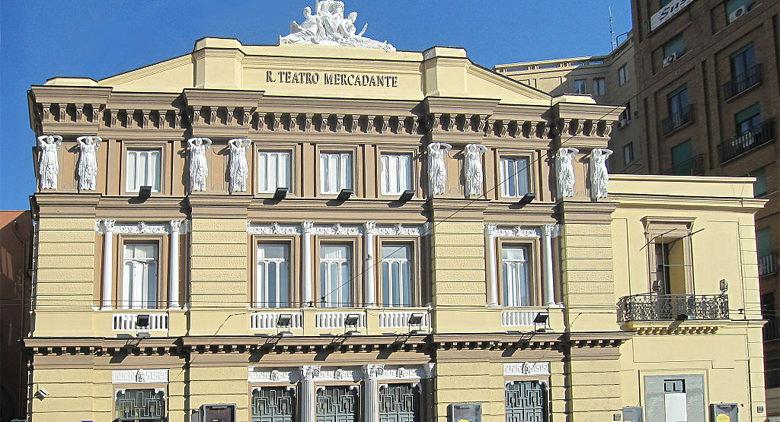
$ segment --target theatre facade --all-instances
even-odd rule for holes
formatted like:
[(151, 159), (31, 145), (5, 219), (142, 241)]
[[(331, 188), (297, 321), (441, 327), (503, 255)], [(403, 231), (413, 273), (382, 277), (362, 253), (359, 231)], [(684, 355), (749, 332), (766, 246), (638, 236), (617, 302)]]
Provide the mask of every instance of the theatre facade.
[(608, 175), (609, 134), (623, 107), (598, 105), (588, 96), (551, 96), (477, 65), (460, 48), (438, 47), (408, 53), (355, 33), (355, 15), (344, 16), (342, 1), (324, 0), (274, 46), (244, 45), (236, 39), (203, 38), (187, 54), (101, 80), (56, 77), (29, 90), (30, 125), (38, 140), (33, 152), (38, 188), (32, 199), (35, 226), (32, 331), (24, 343), (29, 355), (28, 413), (36, 422), (61, 421), (503, 421), (762, 421), (766, 419), (754, 215), (765, 202), (753, 198), (751, 178)]

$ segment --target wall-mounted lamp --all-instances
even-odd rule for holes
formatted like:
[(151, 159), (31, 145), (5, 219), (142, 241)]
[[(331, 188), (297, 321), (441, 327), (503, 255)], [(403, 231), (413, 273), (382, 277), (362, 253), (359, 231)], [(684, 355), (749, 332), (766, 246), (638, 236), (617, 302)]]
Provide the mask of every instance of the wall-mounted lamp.
[(292, 332), (288, 330), (291, 328), (292, 320), (292, 314), (279, 314), (276, 321), (276, 325), (277, 329), (286, 329), (277, 333), (282, 336), (288, 335), (292, 335)]
[(424, 314), (420, 313), (412, 313), (409, 318), (408, 322), (410, 333), (415, 333), (421, 331), (424, 318)]
[(521, 208), (529, 204), (535, 199), (536, 195), (532, 192), (528, 192), (518, 201), (517, 205)]
[(721, 294), (725, 294), (728, 290), (728, 281), (725, 279), (721, 279), (719, 283), (719, 286)]
[(536, 332), (542, 332), (546, 331), (547, 325), (549, 318), (549, 314), (539, 312), (535, 317), (533, 321)]
[(285, 199), (288, 193), (288, 188), (286, 187), (278, 187), (275, 191), (274, 196), (273, 194), (273, 199), (277, 201), (281, 201), (281, 200)]
[(344, 325), (347, 330), (347, 334), (351, 334), (357, 332), (357, 330), (360, 318), (360, 314), (347, 314), (344, 319)]
[(139, 192), (138, 197), (143, 201), (144, 201), (150, 198), (152, 193), (152, 187), (150, 186), (142, 186), (139, 188)]
[(339, 193), (337, 197), (337, 201), (343, 202), (347, 201), (353, 194), (353, 190), (351, 189), (342, 189)]
[(683, 313), (676, 315), (676, 321), (685, 321), (689, 319), (689, 317), (687, 314)]
[(137, 329), (145, 329), (149, 327), (150, 323), (150, 315), (146, 314), (141, 314), (136, 316), (136, 324), (135, 324)]
[(399, 199), (399, 202), (404, 203), (408, 202), (412, 199), (414, 195), (414, 191), (412, 190), (407, 190), (403, 191)]
[(42, 400), (47, 397), (49, 396), (49, 392), (45, 389), (44, 388), (40, 388), (35, 392), (34, 396), (40, 400)]

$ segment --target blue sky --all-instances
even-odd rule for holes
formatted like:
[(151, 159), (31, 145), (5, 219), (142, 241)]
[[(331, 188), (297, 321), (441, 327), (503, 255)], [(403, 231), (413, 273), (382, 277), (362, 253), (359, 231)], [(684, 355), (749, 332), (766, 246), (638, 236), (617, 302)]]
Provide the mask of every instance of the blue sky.
[[(300, 21), (303, 8), (316, 0), (66, 0), (1, 0), (0, 5), (0, 204), (0, 209), (28, 209), (28, 197), (35, 189), (31, 152), (35, 139), (29, 127), (26, 93), (31, 84), (41, 84), (52, 76), (84, 76), (98, 79), (190, 52), (196, 39), (208, 36), (239, 38), (244, 44), (276, 44), (280, 34), (288, 34), (290, 20)], [(346, 0), (347, 9), (359, 12), (358, 27), (368, 22), (367, 36), (391, 42), (400, 50), (420, 51), (434, 45), (457, 46), (466, 48), (472, 60), (486, 67), (509, 62), (606, 53), (610, 50), (608, 8), (612, 5), (616, 34), (630, 30), (630, 1), (624, 0)]]

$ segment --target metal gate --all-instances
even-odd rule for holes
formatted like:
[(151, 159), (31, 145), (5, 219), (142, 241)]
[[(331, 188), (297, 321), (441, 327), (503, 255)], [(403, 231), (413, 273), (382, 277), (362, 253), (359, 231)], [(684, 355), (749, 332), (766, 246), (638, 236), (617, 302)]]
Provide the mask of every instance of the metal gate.
[(121, 390), (117, 392), (115, 406), (117, 419), (121, 421), (163, 421), (165, 418), (165, 399), (163, 391), (151, 389), (140, 389), (138, 390)]
[(507, 384), (505, 392), (505, 410), (507, 422), (545, 422), (548, 420), (547, 401), (547, 394), (546, 387), (538, 381), (515, 381)]
[(379, 389), (379, 422), (418, 422), (420, 419), (419, 393), (417, 388), (410, 384), (390, 384)]
[(252, 422), (293, 422), (295, 419), (295, 390), (291, 388), (279, 387), (274, 388), (258, 388), (253, 390), (251, 406), (252, 410)]
[(323, 387), (317, 391), (316, 412), (316, 422), (357, 422), (359, 403), (358, 389), (353, 387), (344, 386)]

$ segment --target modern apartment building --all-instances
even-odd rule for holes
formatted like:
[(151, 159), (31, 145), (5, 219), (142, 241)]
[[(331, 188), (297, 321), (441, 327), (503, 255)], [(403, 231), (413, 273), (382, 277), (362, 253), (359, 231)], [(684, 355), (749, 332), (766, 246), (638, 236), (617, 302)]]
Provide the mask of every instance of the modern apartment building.
[(611, 129), (623, 110), (577, 94), (553, 96), (473, 63), (463, 49), (438, 47), (406, 53), (349, 31), (342, 1), (324, 0), (276, 46), (252, 46), (233, 39), (204, 38), (187, 54), (101, 80), (57, 77), (29, 89), (30, 123), (39, 143), (32, 149), (39, 186), (31, 202), (36, 223), (33, 327), (25, 345), (31, 357), (28, 415), (37, 422), (62, 421), (446, 421), (597, 421), (764, 420), (766, 416), (754, 218), (766, 201), (754, 198), (752, 178), (610, 175), (605, 164)]

